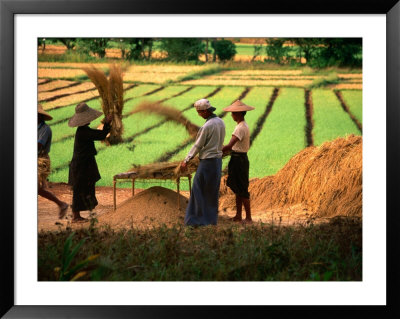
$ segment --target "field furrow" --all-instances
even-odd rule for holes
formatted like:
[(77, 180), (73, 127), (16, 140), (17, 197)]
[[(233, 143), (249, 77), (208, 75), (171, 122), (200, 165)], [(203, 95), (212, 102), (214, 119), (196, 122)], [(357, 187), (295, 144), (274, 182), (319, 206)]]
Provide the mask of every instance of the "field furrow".
[(348, 106), (344, 100), (342, 95), (340, 91), (336, 91), (336, 89), (334, 92), (338, 99), (344, 111), (349, 115), (351, 119), (355, 124), (359, 130), (361, 133), (362, 131), (362, 126), (361, 124), (350, 110)]
[(348, 106), (351, 112), (354, 114), (358, 121), (362, 124), (362, 91), (350, 90), (342, 90), (341, 93), (343, 97), (344, 100)]
[(306, 89), (305, 92), (305, 113), (306, 119), (305, 134), (307, 143), (306, 145), (307, 147), (312, 146), (314, 145), (313, 136), (313, 125), (314, 127), (313, 118), (313, 113), (312, 94), (310, 90)]
[(314, 144), (317, 146), (322, 144), (323, 142), (332, 140), (338, 137), (342, 137), (350, 134), (361, 135), (357, 127), (341, 106), (333, 91), (329, 90), (316, 89), (312, 91), (314, 111), (314, 128), (313, 132), (314, 138)]

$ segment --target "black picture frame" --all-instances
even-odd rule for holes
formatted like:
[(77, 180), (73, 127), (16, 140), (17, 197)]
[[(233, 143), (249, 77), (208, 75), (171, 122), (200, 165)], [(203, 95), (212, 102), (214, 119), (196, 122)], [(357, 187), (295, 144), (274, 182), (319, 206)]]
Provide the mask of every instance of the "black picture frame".
[[(126, 1), (122, 0), (82, 0), (25, 1), (15, 0), (0, 0), (0, 37), (1, 41), (0, 54), (0, 121), (1, 139), (0, 174), (2, 183), (1, 190), (1, 220), (2, 229), (0, 233), (2, 246), (0, 286), (1, 292), (1, 303), (0, 314), (6, 318), (141, 318), (187, 317), (194, 318), (207, 316), (225, 318), (232, 316), (249, 316), (258, 315), (277, 317), (306, 317), (353, 318), (370, 315), (375, 318), (391, 318), (400, 317), (398, 288), (400, 279), (397, 242), (399, 244), (399, 220), (396, 200), (398, 196), (397, 192), (399, 153), (399, 143), (400, 67), (400, 3), (396, 0), (377, 1), (369, 0), (360, 0), (295, 1), (254, 3), (248, 1), (237, 4), (205, 0), (198, 2), (147, 0)], [(387, 21), (386, 37), (387, 43), (387, 79), (386, 132), (387, 136), (386, 169), (387, 193), (386, 211), (387, 225), (387, 306), (212, 306), (29, 306), (15, 305), (14, 270), (14, 186), (15, 167), (14, 146), (14, 79), (14, 19), (16, 14), (62, 14), (233, 14), (385, 14)]]

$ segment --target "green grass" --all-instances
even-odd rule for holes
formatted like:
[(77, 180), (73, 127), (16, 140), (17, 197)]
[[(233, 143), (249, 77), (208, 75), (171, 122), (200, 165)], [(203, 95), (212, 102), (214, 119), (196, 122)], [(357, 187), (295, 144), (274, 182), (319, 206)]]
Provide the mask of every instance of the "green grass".
[[(224, 87), (218, 92), (213, 96), (209, 98), (210, 104), (218, 109), (214, 112), (219, 115), (223, 111), (223, 107), (224, 108), (228, 106), (238, 98), (245, 88), (243, 87)], [(185, 112), (185, 116), (191, 121), (197, 125), (200, 126), (204, 125), (205, 120), (198, 115), (196, 110), (193, 108)], [(183, 149), (170, 160), (173, 161), (179, 161), (184, 159), (189, 151), (193, 145), (192, 143)], [(226, 125), (231, 119), (227, 118), (223, 118)]]
[(341, 90), (341, 95), (342, 93), (343, 98), (350, 110), (352, 114), (356, 117), (358, 121), (362, 124), (362, 91), (360, 90)]
[(305, 128), (306, 122), (305, 118), (304, 93), (302, 89), (287, 88), (281, 90), (272, 108), (272, 110), (266, 120), (260, 133), (254, 141), (252, 146), (248, 153), (250, 161), (250, 178), (273, 175), (286, 164), (289, 159), (305, 147)]
[[(77, 230), (70, 244), (74, 247), (85, 238), (87, 239), (74, 256), (70, 265), (70, 270), (81, 261), (100, 254), (90, 265), (85, 275), (77, 280), (90, 281), (362, 281), (362, 222), (356, 220), (334, 219), (328, 224), (316, 225), (312, 224), (290, 227), (268, 224), (255, 225), (246, 227), (228, 224), (202, 227), (195, 229), (177, 225), (171, 228), (164, 227), (145, 230), (132, 229), (119, 232), (107, 228), (99, 229), (92, 227)], [(71, 235), (70, 231), (61, 230), (57, 232), (40, 232), (38, 236), (38, 281), (59, 281), (59, 275), (55, 270), (63, 265), (63, 253), (66, 240)]]
[(313, 112), (314, 126), (313, 131), (314, 145), (319, 145), (326, 141), (332, 140), (338, 137), (343, 137), (350, 134), (361, 135), (357, 127), (346, 112), (342, 108), (339, 101), (333, 92), (334, 91), (328, 90), (317, 89), (312, 91)]

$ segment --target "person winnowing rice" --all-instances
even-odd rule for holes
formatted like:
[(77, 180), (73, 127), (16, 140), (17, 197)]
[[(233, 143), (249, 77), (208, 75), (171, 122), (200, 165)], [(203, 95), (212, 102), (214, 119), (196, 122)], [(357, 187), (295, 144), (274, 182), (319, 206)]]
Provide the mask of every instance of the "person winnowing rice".
[(222, 148), (225, 135), (225, 123), (213, 112), (216, 110), (207, 99), (200, 99), (193, 104), (199, 116), (206, 120), (205, 124), (198, 131), (195, 142), (185, 159), (180, 166), (181, 171), (185, 171), (188, 162), (198, 153), (200, 162), (195, 175), (191, 194), (187, 208), (184, 221), (185, 225), (191, 226), (216, 225), (218, 217), (218, 208), (219, 192), (222, 164)]

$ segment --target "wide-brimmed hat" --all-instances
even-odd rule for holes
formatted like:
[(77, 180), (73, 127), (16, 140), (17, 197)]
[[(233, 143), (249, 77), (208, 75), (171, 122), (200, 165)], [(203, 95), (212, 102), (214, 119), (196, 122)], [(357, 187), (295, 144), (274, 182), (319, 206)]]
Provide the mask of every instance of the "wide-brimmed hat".
[(51, 120), (54, 118), (51, 115), (44, 111), (44, 110), (41, 104), (38, 103), (38, 113), (42, 115), (43, 115), (43, 118), (46, 122), (47, 120)]
[(236, 100), (234, 103), (227, 107), (223, 109), (224, 111), (233, 112), (237, 112), (250, 111), (255, 109), (254, 107), (250, 106), (249, 106), (245, 104), (239, 100)]
[(217, 109), (211, 105), (209, 101), (210, 100), (204, 99), (200, 99), (194, 103), (194, 107), (195, 107), (197, 111), (204, 110), (208, 110), (212, 112), (213, 112)]
[(75, 113), (69, 120), (68, 124), (71, 128), (72, 127), (82, 126), (87, 124), (99, 117), (103, 114), (102, 112), (95, 110), (89, 107), (86, 103), (82, 102), (77, 105), (75, 109)]

